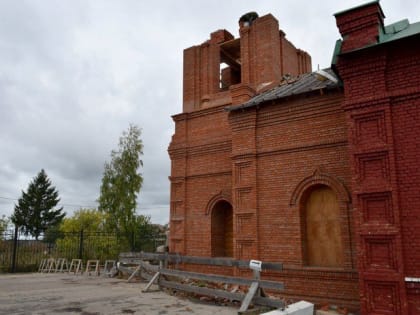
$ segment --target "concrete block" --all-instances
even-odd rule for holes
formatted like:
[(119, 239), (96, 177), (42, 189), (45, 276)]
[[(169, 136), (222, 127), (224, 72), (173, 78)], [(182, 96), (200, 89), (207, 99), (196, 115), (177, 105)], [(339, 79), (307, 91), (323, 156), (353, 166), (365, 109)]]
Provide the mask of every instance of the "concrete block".
[(304, 301), (299, 301), (299, 302), (288, 305), (284, 310), (275, 310), (265, 313), (261, 314), (264, 315), (313, 315), (314, 309), (314, 305), (311, 303)]

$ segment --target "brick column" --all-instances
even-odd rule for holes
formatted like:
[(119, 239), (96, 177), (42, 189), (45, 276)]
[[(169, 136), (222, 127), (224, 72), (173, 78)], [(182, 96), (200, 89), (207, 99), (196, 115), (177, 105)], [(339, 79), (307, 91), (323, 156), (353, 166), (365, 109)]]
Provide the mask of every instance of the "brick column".
[(385, 51), (378, 51), (373, 54), (365, 52), (360, 52), (350, 58), (341, 57), (338, 64), (339, 73), (344, 82), (345, 99), (344, 106), (348, 128), (349, 150), (352, 175), (352, 196), (354, 208), (354, 218), (358, 252), (358, 266), (360, 283), (360, 297), (362, 314), (407, 314), (407, 303), (404, 278), (404, 262), (402, 252), (402, 236), (401, 232), (398, 188), (392, 120), (392, 104), (387, 92), (386, 75), (387, 60)]
[(170, 180), (171, 184), (170, 197), (170, 229), (169, 246), (170, 252), (184, 254), (186, 250), (185, 228), (186, 210), (186, 187), (185, 183), (187, 166), (187, 130), (188, 114), (180, 114), (172, 117), (175, 122), (175, 132), (168, 150), (171, 160), (172, 168)]
[(239, 259), (258, 259), (258, 218), (257, 213), (258, 209), (257, 200), (257, 181), (256, 138), (256, 109), (250, 109), (245, 112), (239, 113), (233, 112), (229, 114), (229, 119), (232, 130), (232, 195), (234, 215), (235, 253), (235, 257)]
[(361, 49), (377, 44), (383, 23), (384, 16), (378, 1), (370, 3), (336, 14), (337, 25), (343, 38), (341, 53), (338, 57), (337, 69), (344, 83), (345, 100), (344, 105), (348, 127), (349, 150), (352, 175), (352, 194), (354, 209), (354, 218), (357, 241), (361, 309), (363, 314), (408, 314), (404, 274), (404, 262), (402, 242), (401, 214), (396, 155), (396, 145), (394, 141), (393, 101), (388, 89), (393, 84), (388, 81), (387, 74), (389, 61), (387, 47), (381, 46), (370, 49)]

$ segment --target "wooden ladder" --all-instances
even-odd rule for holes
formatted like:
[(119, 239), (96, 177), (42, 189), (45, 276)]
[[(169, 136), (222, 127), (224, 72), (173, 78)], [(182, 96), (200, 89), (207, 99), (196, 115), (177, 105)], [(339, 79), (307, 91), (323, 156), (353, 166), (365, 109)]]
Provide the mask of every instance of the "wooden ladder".
[(40, 272), (45, 272), (47, 273), (54, 272), (56, 267), (56, 260), (53, 258), (47, 258), (49, 259), (44, 259), (42, 263), (41, 261), (42, 266), (40, 266)]
[(57, 259), (56, 260), (56, 267), (55, 272), (65, 272), (69, 271), (69, 269), (68, 262), (66, 258), (59, 258)]
[(97, 276), (99, 276), (99, 260), (88, 260), (87, 263), (86, 268), (86, 272), (89, 276), (90, 275), (92, 274), (90, 273), (94, 271), (94, 274)]
[[(80, 272), (82, 275), (83, 271), (83, 264), (82, 259), (72, 259), (72, 260), (70, 264), (69, 271), (67, 272), (71, 273), (73, 271), (75, 275), (76, 274)], [(74, 272), (73, 270), (74, 268)]]
[(46, 260), (45, 258), (41, 260), (39, 267), (38, 272), (43, 272), (47, 264), (47, 258)]

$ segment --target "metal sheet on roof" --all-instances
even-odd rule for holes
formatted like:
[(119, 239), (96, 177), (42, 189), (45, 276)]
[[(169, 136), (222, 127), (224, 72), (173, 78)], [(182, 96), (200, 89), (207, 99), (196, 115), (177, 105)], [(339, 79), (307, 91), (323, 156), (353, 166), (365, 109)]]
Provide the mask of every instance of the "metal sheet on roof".
[(410, 24), (408, 20), (405, 19), (383, 27), (379, 30), (379, 34), (378, 41), (362, 47), (352, 50), (344, 52), (345, 53), (341, 52), (341, 44), (342, 40), (338, 40), (336, 44), (332, 61), (332, 65), (335, 65), (337, 61), (337, 56), (344, 55), (358, 51), (364, 50), (373, 47), (413, 36), (420, 36), (420, 22)]
[[(339, 82), (335, 82), (326, 77), (321, 76), (316, 72), (314, 72), (305, 74), (293, 79), (272, 89), (257, 95), (244, 104), (229, 106), (225, 110), (231, 111), (256, 106), (262, 103), (296, 95), (303, 94), (318, 90), (335, 88), (341, 84)], [(331, 69), (324, 69), (324, 71), (335, 78), (336, 77), (334, 73)]]
[(410, 24), (406, 18), (405, 20), (400, 21), (387, 26), (384, 31), (379, 38), (379, 44), (385, 43), (393, 41), (412, 36), (416, 35), (420, 35), (420, 22)]

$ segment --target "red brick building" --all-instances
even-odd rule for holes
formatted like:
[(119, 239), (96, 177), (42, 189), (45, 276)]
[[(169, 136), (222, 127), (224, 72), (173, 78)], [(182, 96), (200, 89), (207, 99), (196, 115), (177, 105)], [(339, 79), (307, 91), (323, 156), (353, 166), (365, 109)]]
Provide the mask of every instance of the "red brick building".
[(283, 272), (263, 273), (265, 277), (285, 282), (284, 296), (293, 299), (303, 299), (317, 303), (329, 303), (361, 309), (363, 314), (420, 314), (420, 133), (420, 23), (411, 24), (406, 20), (385, 27), (383, 12), (377, 0), (335, 15), (342, 40), (337, 41), (332, 68), (324, 71), (311, 72), (311, 58), (307, 53), (294, 47), (279, 28), (277, 20), (271, 15), (259, 17), (253, 12), (240, 19), (240, 38), (235, 38), (225, 30), (213, 32), (207, 42), (184, 50), (184, 89), (183, 112), (174, 116), (175, 130), (169, 149), (172, 165), (171, 178), (170, 251), (188, 255), (227, 257), (283, 262), (285, 267)]

